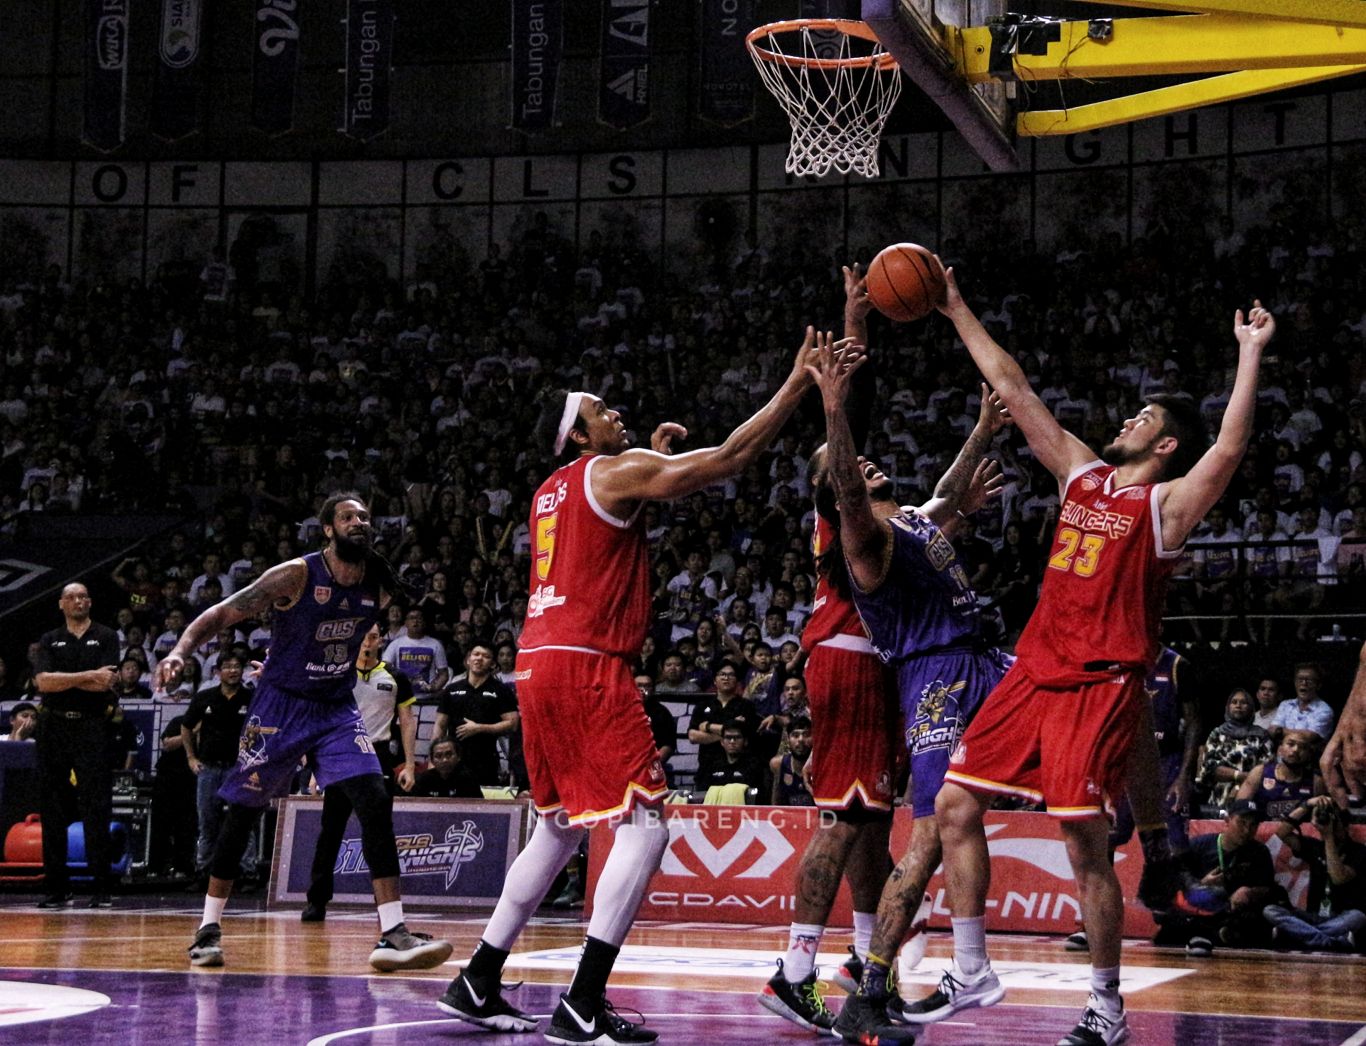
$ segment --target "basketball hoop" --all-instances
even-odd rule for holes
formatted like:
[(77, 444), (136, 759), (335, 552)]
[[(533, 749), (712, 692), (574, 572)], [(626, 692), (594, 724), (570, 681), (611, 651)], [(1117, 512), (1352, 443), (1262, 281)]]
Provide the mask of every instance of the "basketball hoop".
[(793, 130), (784, 169), (791, 174), (824, 176), (832, 167), (844, 175), (853, 171), (870, 178), (879, 175), (877, 152), (882, 129), (900, 93), (900, 68), (865, 22), (841, 19), (798, 19), (762, 25), (749, 32), (745, 42), (764, 83), (784, 107)]

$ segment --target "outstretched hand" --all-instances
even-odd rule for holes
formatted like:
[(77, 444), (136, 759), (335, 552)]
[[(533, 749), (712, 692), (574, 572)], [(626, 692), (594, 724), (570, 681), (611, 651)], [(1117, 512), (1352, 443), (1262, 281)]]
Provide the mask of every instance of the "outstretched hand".
[(1262, 306), (1260, 300), (1254, 299), (1253, 308), (1245, 320), (1241, 309), (1236, 311), (1233, 330), (1240, 349), (1262, 350), (1275, 334), (1275, 320), (1272, 314)]
[[(964, 300), (956, 283), (953, 267), (944, 267), (944, 275), (946, 287), (943, 299), (936, 304), (936, 308), (944, 315), (949, 316), (958, 308), (964, 306)], [(935, 254), (936, 261), (939, 261), (942, 267), (942, 260)]]
[(1004, 485), (1004, 476), (999, 463), (992, 459), (982, 459), (975, 470), (971, 480), (961, 499), (960, 511), (965, 515), (972, 514), (992, 500), (1001, 496)]
[[(827, 408), (841, 407), (847, 397), (852, 375), (867, 359), (859, 345), (849, 338), (835, 340), (833, 333), (816, 334), (808, 361), (804, 366), (805, 372), (821, 391), (823, 400)], [(808, 341), (813, 335), (809, 327)]]
[(977, 425), (981, 429), (989, 436), (993, 436), (1006, 426), (1014, 424), (1013, 417), (997, 392), (988, 388), (987, 383), (980, 383), (981, 403)]
[(842, 266), (846, 299), (845, 306), (846, 319), (860, 321), (866, 318), (873, 307), (867, 291), (866, 275), (862, 270), (860, 264), (856, 262), (851, 266)]
[(681, 440), (687, 438), (687, 429), (678, 423), (664, 422), (655, 429), (651, 437), (651, 448), (658, 453), (668, 454), (672, 452), (671, 442), (675, 439)]

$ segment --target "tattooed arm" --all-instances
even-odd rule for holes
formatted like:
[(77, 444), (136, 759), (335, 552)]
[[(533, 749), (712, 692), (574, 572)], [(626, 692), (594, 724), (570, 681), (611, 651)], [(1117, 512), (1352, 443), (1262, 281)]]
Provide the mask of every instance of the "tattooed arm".
[(999, 468), (994, 463), (984, 471), (984, 457), (997, 433), (1013, 421), (998, 394), (991, 391), (984, 382), (981, 386), (981, 407), (977, 423), (949, 468), (937, 483), (931, 499), (918, 510), (947, 531), (958, 518), (959, 513), (967, 514), (974, 511), (999, 491), (1002, 484)]
[(188, 625), (171, 652), (157, 664), (157, 684), (164, 688), (173, 685), (179, 681), (186, 657), (219, 631), (249, 618), (256, 618), (272, 606), (293, 604), (302, 594), (307, 576), (307, 567), (302, 560), (291, 560), (268, 570), (252, 584), (238, 591), (202, 613)]

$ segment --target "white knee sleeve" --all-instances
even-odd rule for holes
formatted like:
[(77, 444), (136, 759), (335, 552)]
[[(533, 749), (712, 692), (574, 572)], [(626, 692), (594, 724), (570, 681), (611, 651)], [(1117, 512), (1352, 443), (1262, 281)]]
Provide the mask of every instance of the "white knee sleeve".
[(633, 922), (651, 877), (658, 868), (669, 840), (668, 830), (659, 810), (637, 805), (630, 817), (615, 830), (613, 844), (594, 893), (594, 906), (587, 935), (618, 947), (623, 942)]
[(502, 893), (483, 935), (483, 940), (497, 949), (509, 950), (526, 923), (539, 906), (556, 877), (575, 853), (584, 835), (584, 829), (559, 827), (553, 815), (539, 820), (529, 842), (509, 870)]

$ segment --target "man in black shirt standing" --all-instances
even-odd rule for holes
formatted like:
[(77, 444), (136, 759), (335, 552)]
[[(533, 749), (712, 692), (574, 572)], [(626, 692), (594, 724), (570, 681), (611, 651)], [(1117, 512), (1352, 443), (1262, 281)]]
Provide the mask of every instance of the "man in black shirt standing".
[[(220, 661), (220, 685), (196, 693), (181, 721), (180, 733), (189, 769), (196, 777), (196, 801), (199, 829), (195, 860), (196, 872), (201, 878), (208, 875), (210, 861), (223, 817), (224, 803), (218, 796), (218, 790), (228, 772), (237, 762), (241, 733), (247, 717), (251, 694), (241, 683), (243, 670), (242, 660), (235, 655), (227, 655)], [(242, 871), (247, 877), (255, 872), (254, 856), (256, 848), (249, 844), (242, 858)]]
[(84, 826), (87, 865), (93, 880), (91, 907), (111, 907), (109, 872), (112, 783), (107, 754), (108, 736), (106, 716), (108, 695), (116, 680), (119, 645), (116, 631), (90, 620), (91, 599), (85, 586), (75, 582), (64, 587), (59, 602), (66, 623), (42, 636), (33, 660), (35, 686), (43, 699), (35, 734), (42, 794), (41, 807), (44, 872), (47, 894), (39, 908), (60, 908), (71, 904), (67, 866), (67, 824), (62, 802), (73, 770), (76, 776), (77, 799)]
[(520, 719), (514, 692), (492, 674), (495, 662), (493, 652), (487, 645), (475, 644), (465, 658), (466, 676), (448, 685), (438, 707), (434, 738), (452, 737), (461, 744), (464, 764), (480, 785), (496, 785), (500, 783), (497, 738), (515, 731)]

